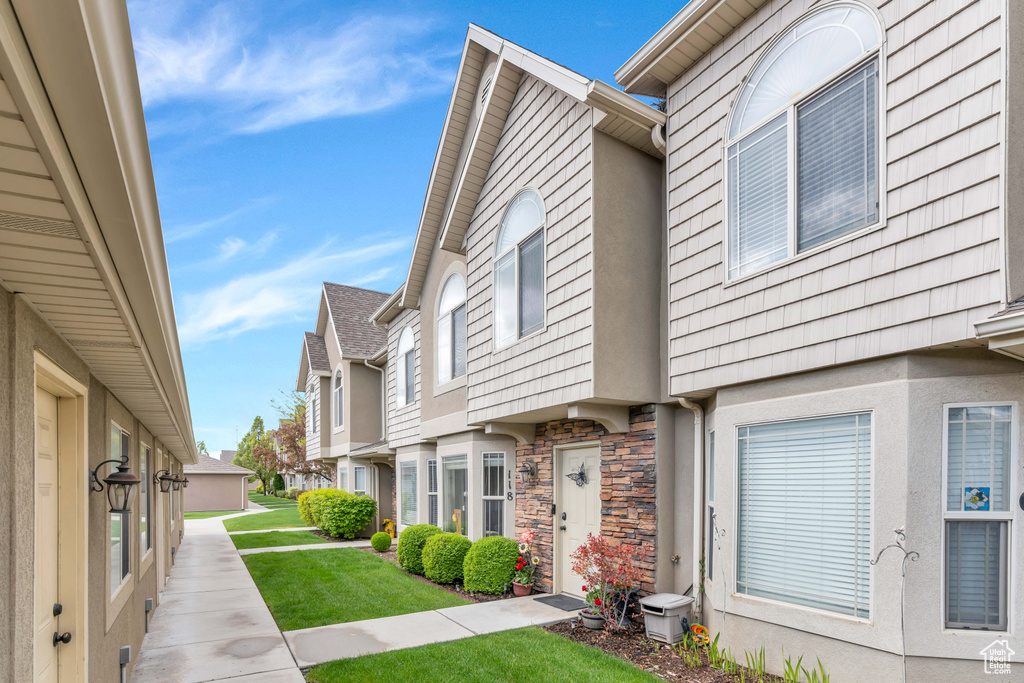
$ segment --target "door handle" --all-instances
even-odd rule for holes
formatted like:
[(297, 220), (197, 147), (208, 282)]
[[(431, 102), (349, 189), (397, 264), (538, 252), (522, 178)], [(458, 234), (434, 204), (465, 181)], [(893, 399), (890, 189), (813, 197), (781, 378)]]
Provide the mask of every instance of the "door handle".
[(61, 615), (63, 610), (62, 604), (58, 603), (54, 603), (53, 608), (53, 616), (56, 617)]
[(53, 644), (55, 648), (60, 643), (67, 644), (71, 642), (72, 636), (70, 632), (66, 632), (62, 635), (55, 631), (53, 637)]
[(567, 517), (566, 512), (563, 512), (561, 515), (561, 519), (562, 521), (566, 521)]
[(565, 531), (567, 529), (566, 525), (561, 525), (560, 528), (561, 531)]

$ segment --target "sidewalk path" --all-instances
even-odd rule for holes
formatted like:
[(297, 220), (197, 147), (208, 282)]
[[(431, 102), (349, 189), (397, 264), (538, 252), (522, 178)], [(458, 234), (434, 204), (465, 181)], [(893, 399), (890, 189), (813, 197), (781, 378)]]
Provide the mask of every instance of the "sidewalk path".
[(285, 528), (263, 529), (240, 531), (228, 532), (229, 536), (241, 535), (245, 534), (264, 533), (279, 531), (314, 531), (318, 529), (318, 527), (283, 527)]
[(330, 661), (460, 639), (482, 634), (567, 621), (574, 616), (575, 612), (567, 612), (535, 601), (534, 596), (508, 599), (342, 624), (330, 625), (286, 632), (284, 636), (299, 666), (306, 667)]
[(197, 683), (229, 679), (233, 683), (303, 683), (304, 679), (256, 586), (221, 522), (224, 517), (205, 520), (187, 520), (184, 540), (176, 555), (174, 567), (153, 616), (131, 677), (132, 683)]
[(301, 550), (309, 550), (371, 547), (370, 541), (366, 540), (355, 540), (353, 541), (345, 541), (322, 543), (285, 546), (242, 549), (238, 550), (239, 555), (246, 555), (273, 552), (283, 552)]

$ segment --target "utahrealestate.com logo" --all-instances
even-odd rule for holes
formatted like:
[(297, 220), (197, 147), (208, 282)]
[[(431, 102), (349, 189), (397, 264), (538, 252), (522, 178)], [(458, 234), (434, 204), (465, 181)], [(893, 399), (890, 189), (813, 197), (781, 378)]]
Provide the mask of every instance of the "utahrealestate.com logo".
[(1016, 653), (1010, 648), (1007, 640), (1003, 639), (994, 641), (980, 652), (984, 659), (984, 674), (1009, 675), (1011, 672), (1011, 667), (1010, 658)]

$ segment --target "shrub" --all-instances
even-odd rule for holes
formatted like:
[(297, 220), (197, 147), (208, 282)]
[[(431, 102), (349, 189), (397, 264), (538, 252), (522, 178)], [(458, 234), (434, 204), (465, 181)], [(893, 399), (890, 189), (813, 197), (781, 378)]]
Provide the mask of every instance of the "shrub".
[(273, 481), (272, 488), (275, 493), (281, 491), (285, 489), (284, 478), (279, 474), (275, 474)]
[(397, 558), (400, 566), (407, 571), (415, 574), (422, 575), (424, 570), (422, 556), (424, 546), (428, 538), (434, 535), (442, 533), (440, 528), (427, 524), (408, 526), (399, 536), (397, 551)]
[(514, 540), (500, 536), (489, 536), (476, 541), (466, 554), (463, 567), (464, 585), (467, 590), (489, 594), (500, 594), (510, 586), (516, 563), (519, 556), (518, 547)]
[(299, 491), (298, 487), (290, 487), (287, 492), (288, 498), (295, 500), (298, 497)]
[(374, 534), (371, 538), (371, 546), (376, 550), (381, 553), (387, 552), (390, 548), (392, 543), (392, 538), (389, 533), (381, 531)]
[(309, 526), (315, 526), (315, 522), (313, 518), (310, 503), (315, 491), (306, 491), (299, 495), (297, 499), (298, 503), (298, 508), (300, 516), (305, 523)]
[(463, 579), (463, 565), (465, 557), (472, 544), (466, 537), (455, 533), (444, 533), (431, 536), (424, 545), (422, 555), (422, 561), (426, 578), (441, 584), (450, 584)]
[(303, 493), (300, 504), (300, 516), (307, 519), (303, 510), (304, 505), (313, 525), (330, 536), (351, 539), (371, 522), (376, 512), (376, 501), (366, 496), (359, 496), (333, 488), (325, 488)]

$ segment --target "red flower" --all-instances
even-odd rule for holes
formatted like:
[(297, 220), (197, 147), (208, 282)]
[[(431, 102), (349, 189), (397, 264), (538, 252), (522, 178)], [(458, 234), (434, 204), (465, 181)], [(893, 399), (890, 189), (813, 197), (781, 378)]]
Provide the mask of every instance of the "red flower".
[(588, 589), (589, 588), (585, 585), (583, 585), (582, 588), (583, 591), (587, 591)]
[(524, 562), (524, 560), (522, 556), (520, 556), (517, 558), (517, 562), (522, 563)]
[(602, 605), (602, 600), (599, 598), (595, 598), (594, 600), (594, 604), (599, 607), (600, 606)]

